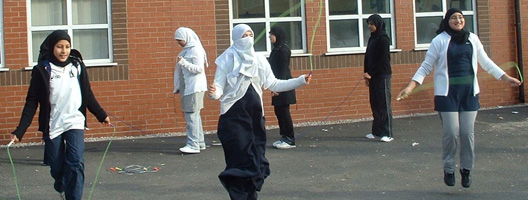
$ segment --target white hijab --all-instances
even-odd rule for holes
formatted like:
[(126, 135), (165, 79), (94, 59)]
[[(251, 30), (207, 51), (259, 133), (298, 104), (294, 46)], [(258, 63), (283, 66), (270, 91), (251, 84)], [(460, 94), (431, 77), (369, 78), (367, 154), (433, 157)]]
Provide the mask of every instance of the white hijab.
[(181, 27), (176, 30), (175, 35), (175, 39), (179, 40), (183, 40), (186, 41), (186, 45), (182, 48), (182, 50), (179, 55), (180, 56), (184, 57), (191, 49), (195, 48), (200, 51), (202, 51), (204, 56), (205, 66), (208, 67), (207, 56), (205, 50), (202, 45), (199, 38), (195, 32), (192, 29), (184, 27)]
[(254, 37), (246, 37), (242, 38), (245, 32), (250, 31), (254, 34), (250, 26), (243, 24), (238, 24), (233, 28), (232, 35), (233, 44), (221, 55), (217, 58), (216, 63), (219, 68), (229, 76), (236, 77), (240, 74), (250, 77), (254, 77), (258, 76), (258, 71), (257, 60), (255, 51), (253, 47), (254, 43)]

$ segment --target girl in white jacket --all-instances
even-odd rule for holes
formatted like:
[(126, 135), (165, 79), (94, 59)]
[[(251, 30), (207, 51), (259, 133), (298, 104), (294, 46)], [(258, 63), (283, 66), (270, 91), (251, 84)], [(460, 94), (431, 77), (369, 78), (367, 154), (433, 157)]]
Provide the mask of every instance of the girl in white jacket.
[(207, 84), (205, 72), (205, 67), (208, 67), (207, 62), (206, 53), (196, 33), (189, 28), (181, 27), (175, 31), (175, 38), (180, 46), (183, 48), (177, 58), (177, 63), (174, 74), (174, 94), (180, 93), (181, 97), (181, 107), (185, 117), (186, 122), (187, 142), (185, 146), (179, 149), (183, 153), (198, 153), (206, 148), (200, 112), (203, 107), (203, 99), (204, 95), (207, 90)]
[(447, 186), (455, 186), (456, 154), (460, 137), (460, 165), (461, 183), (463, 187), (468, 188), (471, 184), (470, 172), (474, 167), (474, 126), (477, 112), (480, 107), (479, 96), (480, 91), (477, 78), (478, 61), (482, 68), (497, 79), (509, 83), (512, 87), (521, 85), (520, 81), (509, 76), (488, 57), (477, 35), (464, 30), (465, 20), (461, 10), (452, 7), (447, 12), (440, 25), (437, 35), (433, 40), (426, 54), (425, 59), (406, 88), (399, 93), (398, 99), (406, 98), (417, 86), (422, 84), (425, 77), (434, 70), (434, 78), (435, 110), (439, 113), (444, 132), (442, 141), (443, 147), (443, 157), (444, 181)]

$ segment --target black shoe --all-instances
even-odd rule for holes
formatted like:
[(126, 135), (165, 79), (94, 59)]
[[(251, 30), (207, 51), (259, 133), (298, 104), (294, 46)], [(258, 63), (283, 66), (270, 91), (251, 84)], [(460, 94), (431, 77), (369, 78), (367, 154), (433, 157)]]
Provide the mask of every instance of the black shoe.
[(460, 173), (462, 178), (461, 179), (461, 183), (464, 188), (469, 188), (471, 184), (472, 180), (471, 181), (470, 170), (464, 169), (460, 169)]
[(454, 173), (449, 173), (444, 171), (444, 181), (447, 186), (454, 186), (455, 184), (455, 177)]

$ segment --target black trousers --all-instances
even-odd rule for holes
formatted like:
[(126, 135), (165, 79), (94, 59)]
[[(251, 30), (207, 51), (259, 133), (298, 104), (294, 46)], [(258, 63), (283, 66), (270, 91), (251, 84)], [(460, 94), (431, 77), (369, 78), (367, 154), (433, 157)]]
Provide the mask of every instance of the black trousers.
[(274, 110), (276, 117), (277, 117), (280, 131), (280, 135), (283, 137), (287, 137), (290, 139), (294, 140), (294, 133), (293, 122), (291, 116), (290, 109), (290, 105), (285, 105), (281, 106), (274, 106)]
[(226, 166), (225, 170), (219, 174), (219, 178), (222, 184), (229, 194), (231, 199), (242, 200), (257, 199), (257, 191), (261, 190), (265, 178), (270, 175), (269, 163), (265, 156), (266, 135), (265, 124), (265, 119), (263, 116), (260, 98), (257, 92), (250, 85), (244, 97), (236, 102), (225, 114), (221, 115), (218, 124), (218, 130), (217, 134), (222, 144), (224, 151)]
[(381, 137), (386, 136), (393, 137), (392, 128), (392, 123), (393, 115), (392, 117), (391, 98), (391, 75), (378, 75), (371, 78), (369, 82), (369, 95), (371, 108), (373, 115), (372, 134)]

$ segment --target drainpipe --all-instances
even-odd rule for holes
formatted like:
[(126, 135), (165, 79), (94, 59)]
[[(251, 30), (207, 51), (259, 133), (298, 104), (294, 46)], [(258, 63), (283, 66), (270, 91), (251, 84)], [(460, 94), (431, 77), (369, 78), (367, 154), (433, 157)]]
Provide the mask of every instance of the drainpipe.
[[(520, 4), (520, 0), (515, 0), (516, 14), (516, 20), (517, 48), (518, 65), (521, 76), (524, 74), (523, 71), (523, 60), (522, 43), (521, 22)], [(520, 103), (525, 103), (524, 92), (524, 84), (521, 84), (519, 88), (519, 99)]]

